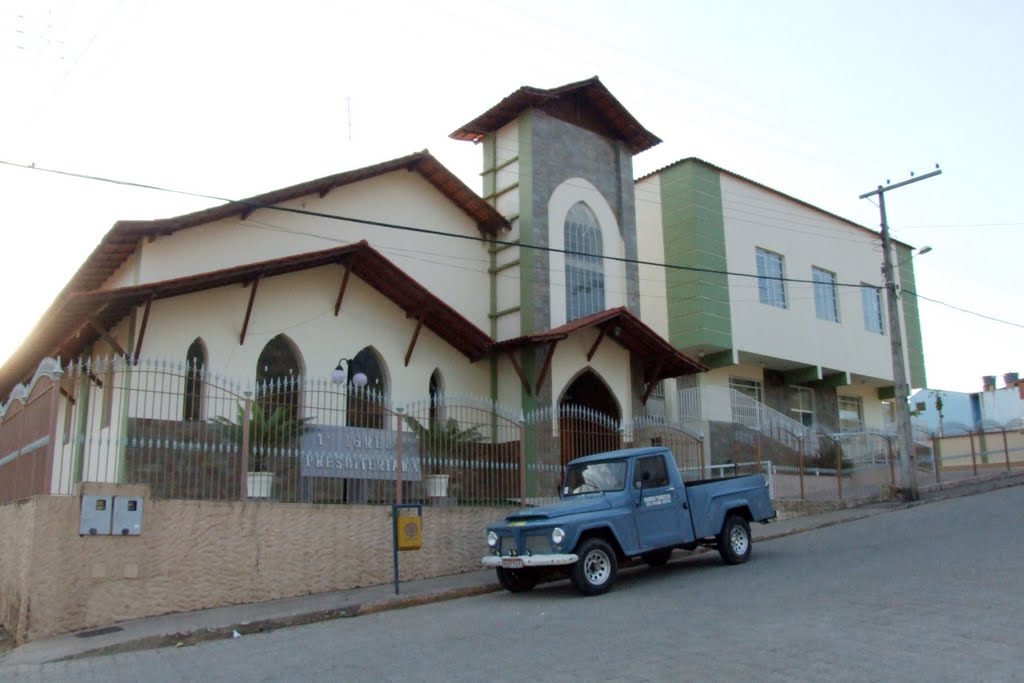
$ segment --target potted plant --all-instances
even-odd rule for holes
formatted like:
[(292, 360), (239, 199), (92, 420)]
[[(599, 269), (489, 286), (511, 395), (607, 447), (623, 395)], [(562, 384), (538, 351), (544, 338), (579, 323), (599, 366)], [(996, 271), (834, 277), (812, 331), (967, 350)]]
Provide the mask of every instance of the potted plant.
[[(251, 407), (252, 412), (249, 421), (249, 450), (247, 480), (247, 488), (248, 496), (254, 498), (269, 498), (275, 475), (266, 459), (270, 449), (287, 447), (307, 429), (307, 423), (313, 418), (297, 418), (292, 415), (292, 407), (288, 405), (280, 405), (268, 411), (265, 407), (258, 402), (254, 402)], [(236, 422), (220, 415), (210, 420), (227, 439), (241, 448), (245, 413), (244, 404), (238, 404)]]
[(429, 455), (425, 462), (429, 463), (431, 471), (424, 473), (424, 484), (428, 498), (443, 498), (448, 496), (449, 474), (438, 471), (437, 466), (438, 459), (458, 453), (460, 448), (466, 444), (483, 441), (484, 437), (476, 426), (462, 429), (456, 419), (450, 417), (446, 422), (430, 421), (426, 427), (410, 415), (405, 419), (419, 441), (421, 455)]

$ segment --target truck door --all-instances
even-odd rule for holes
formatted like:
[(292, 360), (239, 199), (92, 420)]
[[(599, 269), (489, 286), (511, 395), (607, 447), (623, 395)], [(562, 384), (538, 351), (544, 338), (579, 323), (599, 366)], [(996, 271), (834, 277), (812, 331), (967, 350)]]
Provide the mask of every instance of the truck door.
[(665, 453), (635, 459), (631, 492), (636, 506), (636, 520), (640, 549), (645, 550), (673, 545), (693, 540), (692, 526), (689, 511), (685, 505), (685, 493), (673, 486), (668, 474)]

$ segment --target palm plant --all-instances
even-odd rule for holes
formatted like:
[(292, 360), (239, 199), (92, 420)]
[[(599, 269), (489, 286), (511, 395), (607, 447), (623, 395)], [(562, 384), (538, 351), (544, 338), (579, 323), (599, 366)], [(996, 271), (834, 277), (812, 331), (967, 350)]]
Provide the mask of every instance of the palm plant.
[(476, 425), (463, 430), (456, 419), (450, 418), (444, 423), (431, 420), (426, 427), (411, 416), (406, 416), (406, 422), (416, 435), (423, 453), (436, 457), (440, 457), (457, 452), (459, 447), (466, 444), (480, 442), (485, 439)]
[[(293, 407), (288, 405), (280, 405), (269, 411), (258, 402), (254, 402), (251, 407), (252, 412), (249, 421), (249, 453), (250, 471), (257, 472), (266, 471), (266, 464), (264, 460), (270, 449), (286, 447), (309, 429), (308, 422), (313, 418), (298, 418), (293, 416)], [(223, 416), (218, 416), (210, 420), (226, 439), (241, 447), (245, 414), (244, 404), (239, 403), (235, 422)]]

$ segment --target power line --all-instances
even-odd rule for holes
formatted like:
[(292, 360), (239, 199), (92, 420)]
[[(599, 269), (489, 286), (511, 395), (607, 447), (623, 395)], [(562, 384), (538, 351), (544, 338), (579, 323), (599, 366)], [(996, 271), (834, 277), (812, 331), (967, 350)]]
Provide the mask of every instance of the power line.
[[(461, 235), (423, 228), (348, 217), (241, 200), (232, 200), (221, 197), (145, 184), (46, 168), (0, 160), (0, 164), (23, 169), (39, 171), (83, 179), (200, 198), (280, 211), (382, 227), (492, 244), (507, 245), (569, 255), (591, 256), (619, 262), (678, 270), (761, 279), (760, 275), (678, 265), (603, 255), (595, 255), (538, 245), (487, 239), (468, 235)], [(900, 290), (918, 298), (968, 314), (1023, 329), (1024, 325), (990, 316), (921, 295), (909, 289), (903, 288)], [(323, 235), (265, 224), (267, 228), (342, 243), (346, 241)], [(835, 283), (835, 287), (847, 287), (861, 289), (881, 289), (881, 286), (867, 283)], [(782, 278), (763, 278), (769, 280), (805, 284), (820, 284), (811, 279)], [(754, 299), (736, 299), (736, 303), (757, 303)], [(802, 296), (792, 300), (805, 300)]]
[(1024, 324), (1016, 323), (980, 313), (967, 309), (963, 308), (921, 295), (909, 289), (903, 289), (900, 291), (914, 296), (920, 299), (934, 303), (965, 313), (996, 322), (1024, 329)]
[(962, 224), (938, 224), (930, 225), (926, 224), (910, 225), (901, 226), (900, 230), (907, 229), (919, 229), (950, 228), (996, 227), (1013, 227), (1024, 226), (1024, 222), (1007, 222), (1003, 223), (976, 223), (970, 224), (966, 223)]
[[(250, 209), (261, 209), (355, 223), (422, 234), (479, 242), (491, 245), (507, 246), (572, 256), (581, 256), (628, 264), (643, 265), (675, 270), (786, 282), (816, 284), (813, 279), (781, 277), (767, 277), (756, 274), (664, 263), (600, 254), (594, 254), (514, 241), (507, 241), (457, 234), (426, 228), (345, 216), (291, 207), (263, 203), (250, 200), (234, 200), (219, 196), (176, 189), (142, 183), (55, 169), (46, 168), (0, 160), (1, 165), (118, 185), (206, 199), (244, 206)], [(832, 283), (835, 287), (874, 288), (879, 286), (861, 283), (837, 283)]]

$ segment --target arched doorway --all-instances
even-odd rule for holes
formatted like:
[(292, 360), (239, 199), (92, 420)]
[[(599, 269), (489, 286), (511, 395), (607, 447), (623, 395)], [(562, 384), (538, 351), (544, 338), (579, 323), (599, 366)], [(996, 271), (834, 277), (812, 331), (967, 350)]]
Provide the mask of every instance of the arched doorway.
[(621, 411), (614, 395), (602, 379), (590, 369), (586, 369), (572, 381), (563, 393), (558, 406), (561, 461), (563, 466), (571, 459), (622, 447), (620, 428)]

